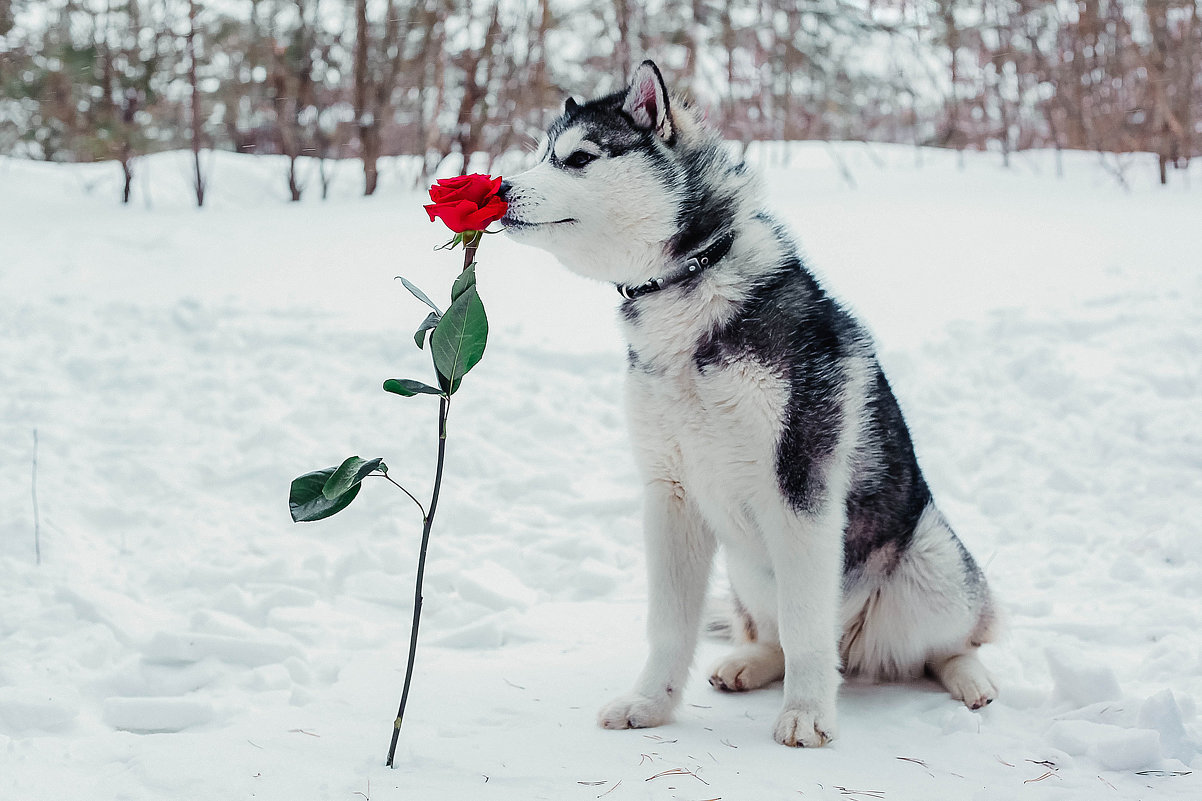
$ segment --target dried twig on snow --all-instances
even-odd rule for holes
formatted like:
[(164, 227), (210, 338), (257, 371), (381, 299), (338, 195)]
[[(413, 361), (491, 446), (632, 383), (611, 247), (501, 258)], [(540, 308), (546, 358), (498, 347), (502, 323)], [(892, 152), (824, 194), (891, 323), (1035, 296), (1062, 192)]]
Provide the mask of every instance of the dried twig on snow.
[(673, 768), (649, 777), (644, 781), (648, 782), (666, 776), (691, 776), (704, 784), (708, 786), (710, 784), (700, 777), (696, 772), (682, 768)]
[(622, 781), (620, 778), (619, 780), (613, 787), (596, 797), (600, 798), (605, 796), (617, 789), (617, 787), (621, 785)]

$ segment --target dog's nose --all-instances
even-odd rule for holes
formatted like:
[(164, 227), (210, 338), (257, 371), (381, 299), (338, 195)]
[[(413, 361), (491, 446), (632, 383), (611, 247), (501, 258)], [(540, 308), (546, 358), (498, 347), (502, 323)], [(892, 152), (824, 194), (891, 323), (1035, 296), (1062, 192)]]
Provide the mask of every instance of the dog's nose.
[(507, 180), (503, 180), (500, 185), (496, 193), (496, 196), (504, 200), (512, 187), (512, 184)]

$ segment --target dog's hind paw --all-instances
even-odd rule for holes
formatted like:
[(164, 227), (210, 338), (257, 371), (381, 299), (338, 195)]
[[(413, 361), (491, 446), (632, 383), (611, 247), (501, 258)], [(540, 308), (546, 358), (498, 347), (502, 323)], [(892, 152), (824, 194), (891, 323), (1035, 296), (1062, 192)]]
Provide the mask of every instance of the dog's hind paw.
[(753, 644), (738, 649), (714, 666), (709, 682), (716, 689), (732, 692), (739, 692), (757, 689), (783, 677), (785, 666), (783, 653), (779, 646)]
[(963, 701), (968, 708), (978, 710), (991, 703), (999, 693), (997, 687), (987, 670), (980, 662), (975, 652), (966, 652), (938, 662), (930, 663), (931, 670), (954, 698)]
[(671, 720), (672, 704), (670, 699), (653, 699), (637, 693), (633, 693), (618, 698), (602, 708), (598, 716), (598, 722), (601, 727), (607, 729), (623, 729), (656, 727)]
[(777, 742), (790, 747), (820, 747), (831, 741), (837, 735), (834, 710), (825, 713), (809, 708), (785, 708), (777, 719), (774, 730), (774, 737)]

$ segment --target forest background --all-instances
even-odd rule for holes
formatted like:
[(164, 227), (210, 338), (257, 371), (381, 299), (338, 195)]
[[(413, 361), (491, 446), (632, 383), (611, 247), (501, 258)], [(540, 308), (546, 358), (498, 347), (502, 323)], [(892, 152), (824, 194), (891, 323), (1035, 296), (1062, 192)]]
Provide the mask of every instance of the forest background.
[[(123, 172), (123, 199), (128, 202), (139, 156), (190, 147), (195, 155), (192, 182), (198, 204), (205, 200), (207, 151), (286, 155), (288, 196), (297, 201), (307, 189), (327, 192), (330, 160), (360, 159), (365, 194), (375, 193), (384, 156), (417, 156), (407, 179), (417, 184), (437, 172), (491, 169), (493, 156), (528, 149), (568, 96), (586, 97), (618, 88), (640, 59), (650, 56), (732, 141), (858, 140), (997, 151), (1002, 159), (1031, 148), (1156, 154), (1162, 184), (1202, 151), (1202, 12), (1193, 0), (651, 0), (261, 0), (0, 0), (0, 154), (63, 162), (115, 160)], [(319, 159), (318, 180), (306, 180), (296, 165), (307, 157)]]

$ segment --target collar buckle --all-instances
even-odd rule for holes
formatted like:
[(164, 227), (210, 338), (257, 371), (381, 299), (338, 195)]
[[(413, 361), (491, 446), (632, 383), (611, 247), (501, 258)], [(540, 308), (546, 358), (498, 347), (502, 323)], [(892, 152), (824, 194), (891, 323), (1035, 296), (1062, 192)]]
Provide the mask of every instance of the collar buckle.
[(684, 272), (672, 277), (653, 278), (642, 284), (635, 286), (620, 283), (615, 287), (622, 297), (628, 300), (633, 300), (644, 295), (656, 292), (689, 276), (694, 275), (725, 257), (734, 241), (735, 235), (733, 231), (728, 231), (716, 240), (709, 248), (689, 257), (684, 264)]

